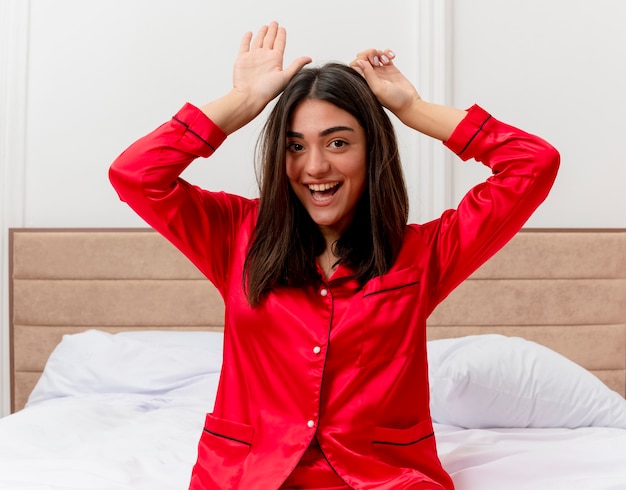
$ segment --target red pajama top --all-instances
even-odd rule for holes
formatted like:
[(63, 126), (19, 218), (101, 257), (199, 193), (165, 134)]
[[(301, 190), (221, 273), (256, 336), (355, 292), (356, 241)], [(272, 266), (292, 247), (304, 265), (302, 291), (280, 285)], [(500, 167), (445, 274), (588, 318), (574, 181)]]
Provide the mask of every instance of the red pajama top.
[(219, 290), (225, 302), (225, 331), (223, 367), (213, 413), (207, 414), (190, 487), (197, 489), (277, 489), (285, 482), (315, 439), (328, 464), (349, 487), (363, 489), (453, 489), (453, 483), (438, 460), (430, 413), (426, 347), (426, 318), (455, 287), (502, 247), (521, 227), (550, 191), (559, 165), (559, 153), (545, 141), (496, 120), (478, 106), (473, 106), (445, 144), (464, 161), (473, 158), (491, 168), (492, 176), (469, 191), (455, 210), (445, 211), (440, 218), (429, 223), (407, 225), (401, 250), (391, 270), (359, 287), (350, 270), (340, 264), (328, 281), (321, 272), (318, 283), (302, 289), (276, 288), (254, 309), (248, 303), (242, 287), (242, 271), (258, 211), (258, 200), (197, 188), (179, 177), (183, 170), (197, 157), (210, 157), (226, 135), (198, 109), (188, 103), (168, 122), (132, 145), (114, 161), (109, 176), (118, 193), (144, 220), (179, 248)]

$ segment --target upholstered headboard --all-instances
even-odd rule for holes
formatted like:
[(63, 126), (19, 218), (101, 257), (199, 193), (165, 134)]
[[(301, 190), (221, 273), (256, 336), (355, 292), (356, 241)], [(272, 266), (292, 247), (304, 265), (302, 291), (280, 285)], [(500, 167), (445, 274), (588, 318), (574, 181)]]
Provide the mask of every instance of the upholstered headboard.
[(433, 339), (459, 336), (478, 333), (498, 333), (511, 336), (518, 336), (538, 342), (564, 355), (592, 372), (610, 387), (624, 396), (626, 392), (626, 230), (523, 230), (495, 256), (453, 292), (430, 317), (429, 337)]
[(12, 410), (22, 407), (44, 368), (47, 358), (64, 334), (75, 333), (94, 328), (110, 332), (135, 329), (169, 329), (202, 330), (223, 328), (223, 303), (218, 293), (187, 259), (159, 235), (149, 229), (11, 229), (10, 234), (10, 302)]
[[(223, 303), (217, 291), (179, 252), (155, 232), (145, 229), (11, 229), (10, 234), (10, 311), (12, 410), (20, 409), (37, 381), (51, 352), (65, 334), (96, 328), (112, 332), (133, 329), (172, 329), (199, 330), (223, 328)], [(623, 395), (626, 391), (626, 230), (528, 230), (520, 233), (497, 255), (457, 289), (432, 315), (429, 324), (429, 338), (433, 339), (481, 333), (498, 333), (522, 337), (539, 342), (563, 354), (593, 372), (609, 386)]]

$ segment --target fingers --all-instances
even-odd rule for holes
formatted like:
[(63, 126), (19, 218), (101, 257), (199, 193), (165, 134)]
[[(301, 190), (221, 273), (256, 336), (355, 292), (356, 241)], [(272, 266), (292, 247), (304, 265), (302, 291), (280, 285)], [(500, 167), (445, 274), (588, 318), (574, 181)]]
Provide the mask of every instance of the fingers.
[(288, 67), (284, 70), (289, 80), (290, 79), (307, 64), (311, 63), (312, 58), (308, 57), (300, 57), (292, 62)]
[(258, 49), (263, 47), (265, 37), (268, 31), (269, 27), (267, 25), (263, 25), (259, 30), (254, 38), (252, 42), (251, 48), (254, 49)]
[[(235, 87), (242, 91), (246, 90), (256, 96), (260, 95), (264, 99), (270, 96), (273, 98), (298, 71), (313, 60), (309, 57), (302, 56), (298, 58), (289, 65), (284, 67), (284, 53), (286, 45), (286, 30), (276, 22), (271, 22), (270, 24), (262, 26), (255, 35), (251, 32), (244, 34), (240, 44), (239, 54), (235, 62), (233, 77)], [(272, 99), (268, 98), (264, 103)]]
[(250, 47), (250, 43), (252, 39), (252, 32), (246, 32), (242, 38), (239, 49), (239, 53), (245, 53), (249, 51)]
[(286, 43), (286, 32), (284, 28), (279, 26), (277, 22), (273, 21), (269, 25), (265, 25), (260, 28), (256, 35), (252, 39), (252, 33), (249, 32), (245, 34), (240, 47), (240, 52), (245, 52), (251, 49), (275, 49), (284, 50)]
[(372, 65), (368, 62), (357, 58), (351, 62), (349, 66), (362, 76), (367, 79), (369, 74), (373, 69)]
[(269, 49), (273, 49), (279, 28), (278, 23), (274, 21), (270, 23), (270, 24), (267, 28), (263, 41), (263, 47)]
[(356, 58), (349, 64), (358, 71), (363, 71), (365, 67), (369, 68), (393, 65), (393, 61), (396, 56), (392, 50), (388, 49), (384, 50), (368, 49), (357, 54)]
[(283, 51), (285, 50), (286, 42), (286, 31), (284, 27), (279, 27), (278, 26), (273, 45), (274, 48)]
[(396, 56), (396, 55), (392, 50), (388, 49), (382, 52), (379, 59), (382, 66), (393, 64), (393, 60)]

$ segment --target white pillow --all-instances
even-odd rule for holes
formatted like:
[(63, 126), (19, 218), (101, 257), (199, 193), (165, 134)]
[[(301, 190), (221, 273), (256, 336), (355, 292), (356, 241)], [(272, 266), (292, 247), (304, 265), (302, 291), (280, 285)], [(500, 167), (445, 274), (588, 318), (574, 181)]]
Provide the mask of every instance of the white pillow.
[(593, 426), (626, 428), (626, 400), (585, 369), (548, 348), (521, 338), (498, 335), (477, 335), (460, 338), (432, 341), (428, 343), (432, 416), (435, 422), (467, 428), (531, 427), (541, 428), (560, 427), (571, 428)]
[(113, 334), (95, 330), (90, 330), (79, 334), (65, 335), (48, 360), (40, 379), (30, 396), (28, 405), (53, 398), (108, 393), (164, 395), (177, 391), (182, 392), (187, 386), (203, 382), (206, 375), (219, 373), (222, 361), (223, 333), (217, 332), (144, 331)]

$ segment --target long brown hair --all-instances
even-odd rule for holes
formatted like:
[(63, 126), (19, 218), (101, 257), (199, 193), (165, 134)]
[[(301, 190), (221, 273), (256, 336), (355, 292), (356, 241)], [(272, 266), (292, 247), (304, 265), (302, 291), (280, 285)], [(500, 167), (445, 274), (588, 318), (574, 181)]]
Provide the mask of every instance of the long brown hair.
[(363, 78), (348, 66), (336, 63), (330, 63), (317, 68), (304, 68), (290, 81), (271, 112), (258, 141), (260, 202), (258, 218), (244, 267), (244, 283), (250, 305), (257, 305), (265, 294), (277, 286), (300, 287), (317, 283), (320, 279), (316, 266), (316, 259), (325, 249), (325, 241), (321, 232), (292, 190), (286, 172), (286, 136), (295, 108), (305, 99), (315, 99), (329, 102), (354, 116), (365, 131), (367, 146), (367, 186), (358, 203), (353, 221), (335, 245), (334, 251), (342, 263), (353, 269), (361, 287), (372, 277), (384, 274), (392, 265), (401, 246), (408, 215), (408, 198), (401, 165), (396, 137), (391, 121)]

